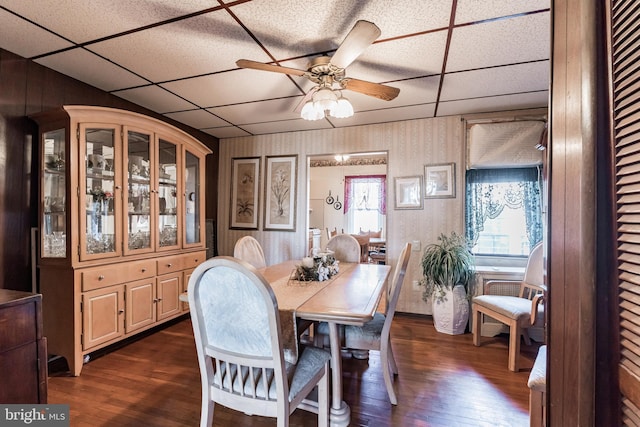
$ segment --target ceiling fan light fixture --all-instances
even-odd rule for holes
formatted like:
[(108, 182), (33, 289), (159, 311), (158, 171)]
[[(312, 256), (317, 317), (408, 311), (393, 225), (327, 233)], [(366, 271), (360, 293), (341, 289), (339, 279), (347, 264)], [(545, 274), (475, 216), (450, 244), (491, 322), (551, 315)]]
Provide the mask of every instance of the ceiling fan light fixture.
[(301, 111), (301, 117), (306, 120), (319, 120), (325, 118), (324, 110), (317, 109), (312, 101), (307, 101), (304, 105)]
[(314, 107), (318, 110), (322, 110), (323, 111), (328, 110), (330, 111), (336, 107), (338, 98), (335, 92), (331, 89), (327, 87), (323, 87), (314, 93), (313, 98)]
[(353, 116), (354, 112), (353, 107), (347, 98), (340, 96), (337, 101), (336, 107), (330, 110), (330, 116), (337, 118), (347, 118)]

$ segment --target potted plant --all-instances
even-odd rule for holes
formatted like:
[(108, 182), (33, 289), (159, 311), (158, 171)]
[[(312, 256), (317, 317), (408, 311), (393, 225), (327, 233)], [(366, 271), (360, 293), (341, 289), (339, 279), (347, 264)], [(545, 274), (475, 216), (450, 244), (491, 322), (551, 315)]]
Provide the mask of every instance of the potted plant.
[(469, 292), (474, 274), (474, 259), (468, 247), (466, 238), (454, 232), (448, 236), (443, 233), (438, 237), (438, 242), (427, 245), (423, 253), (422, 262), (423, 277), (420, 283), (424, 287), (423, 300), (427, 301), (431, 300), (433, 305), (433, 319), (437, 331), (450, 334), (464, 334), (468, 322), (469, 312)]

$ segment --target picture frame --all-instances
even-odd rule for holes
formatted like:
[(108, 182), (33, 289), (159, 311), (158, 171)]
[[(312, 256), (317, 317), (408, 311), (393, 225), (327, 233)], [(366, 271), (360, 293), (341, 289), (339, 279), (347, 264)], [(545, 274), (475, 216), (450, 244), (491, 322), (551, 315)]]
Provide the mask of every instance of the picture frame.
[(455, 163), (451, 163), (430, 164), (424, 165), (424, 178), (425, 182), (424, 189), (425, 199), (439, 198), (456, 198), (455, 189), (456, 185), (455, 174)]
[(396, 177), (394, 181), (395, 195), (395, 209), (423, 209), (422, 176), (408, 176), (406, 177)]
[(230, 229), (258, 230), (259, 214), (260, 171), (261, 163), (261, 157), (243, 157), (241, 158), (232, 158), (231, 185), (230, 218)]
[(279, 231), (295, 231), (296, 221), (296, 211), (297, 155), (286, 155), (282, 156), (266, 156), (265, 167), (266, 172), (265, 179), (265, 183), (264, 230)]

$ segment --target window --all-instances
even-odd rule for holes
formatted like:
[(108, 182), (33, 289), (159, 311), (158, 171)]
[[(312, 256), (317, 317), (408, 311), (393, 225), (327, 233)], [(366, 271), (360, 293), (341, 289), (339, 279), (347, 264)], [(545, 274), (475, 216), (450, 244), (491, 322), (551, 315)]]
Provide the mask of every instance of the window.
[(542, 239), (541, 184), (540, 170), (536, 167), (512, 169), (471, 169), (466, 172), (466, 234), (472, 245), (472, 252), (477, 255), (495, 255), (528, 256), (531, 248)]
[(345, 176), (345, 202), (344, 209), (347, 216), (347, 228), (349, 233), (357, 233), (361, 230), (378, 230), (383, 229), (386, 212), (386, 175), (368, 175), (366, 176)]

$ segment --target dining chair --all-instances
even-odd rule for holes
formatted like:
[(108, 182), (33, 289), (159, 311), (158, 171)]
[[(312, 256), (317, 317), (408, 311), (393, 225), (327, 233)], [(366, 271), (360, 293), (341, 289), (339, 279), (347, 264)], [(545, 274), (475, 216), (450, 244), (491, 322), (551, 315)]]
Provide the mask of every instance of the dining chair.
[(369, 263), (369, 243), (370, 239), (369, 234), (353, 234), (352, 236), (357, 240), (360, 248), (360, 261), (358, 262), (365, 263)]
[(337, 235), (338, 233), (336, 226), (331, 232), (328, 227), (326, 228), (327, 238), (328, 240)]
[(393, 278), (387, 292), (385, 313), (376, 312), (372, 320), (362, 326), (346, 325), (344, 330), (345, 340), (345, 347), (350, 350), (354, 358), (368, 358), (368, 350), (376, 350), (380, 352), (381, 364), (385, 384), (390, 401), (393, 405), (397, 405), (397, 398), (394, 389), (391, 374), (397, 375), (398, 371), (391, 344), (390, 337), (391, 326), (404, 280), (411, 253), (411, 243), (407, 242), (401, 252), (395, 267)]
[[(283, 345), (284, 339), (276, 297), (269, 283), (248, 263), (232, 257), (220, 256), (206, 260), (194, 270), (188, 284), (188, 297), (201, 377), (202, 399), (200, 427), (211, 427), (213, 420), (215, 403), (251, 415), (257, 415), (277, 418), (278, 427), (289, 426), (289, 415), (298, 407), (307, 408), (303, 403), (315, 406), (318, 416), (318, 426), (328, 426), (329, 408), (329, 368), (330, 354), (324, 350), (312, 347), (304, 348), (295, 364), (289, 363), (284, 357)], [(317, 389), (317, 405), (306, 399), (313, 389)]]
[(360, 244), (356, 238), (349, 234), (338, 234), (330, 239), (327, 244), (327, 248), (335, 252), (335, 257), (338, 261), (353, 263), (359, 263), (361, 258), (361, 248)]
[(234, 257), (248, 262), (257, 269), (266, 267), (266, 262), (263, 250), (259, 242), (253, 236), (244, 236), (237, 241), (234, 247)]
[[(482, 316), (486, 315), (509, 326), (509, 344), (508, 369), (517, 373), (520, 348), (521, 335), (527, 345), (531, 345), (528, 333), (528, 328), (544, 324), (544, 311), (543, 302), (547, 289), (544, 283), (543, 270), (543, 246), (540, 242), (532, 250), (529, 256), (523, 280), (519, 281), (493, 280), (489, 281), (485, 284), (484, 295), (477, 296), (472, 299), (472, 323), (473, 343), (477, 346), (481, 346), (481, 330)], [(506, 285), (520, 286), (518, 296), (500, 295), (491, 294), (491, 288)]]

